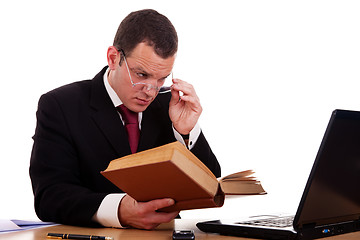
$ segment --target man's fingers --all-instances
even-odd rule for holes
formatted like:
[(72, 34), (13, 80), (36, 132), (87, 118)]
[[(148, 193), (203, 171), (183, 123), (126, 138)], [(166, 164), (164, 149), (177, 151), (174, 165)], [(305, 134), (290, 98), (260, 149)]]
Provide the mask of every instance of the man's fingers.
[(143, 228), (148, 229), (152, 229), (162, 223), (169, 222), (175, 218), (179, 213), (179, 212), (180, 211), (167, 213), (163, 212), (156, 212), (156, 210), (166, 207), (172, 206), (175, 202), (173, 199), (158, 199), (154, 200), (144, 203), (140, 203), (144, 209), (143, 210), (148, 213), (145, 221), (143, 224)]
[(175, 218), (179, 213), (178, 211), (169, 213), (161, 212), (157, 212), (156, 210), (173, 205), (176, 202), (172, 199), (168, 198), (162, 199), (158, 199), (147, 202), (138, 202), (132, 198), (130, 196), (126, 195), (121, 202), (119, 211), (120, 221), (123, 226), (131, 226), (136, 228), (147, 229), (153, 229), (157, 226), (162, 223), (169, 222)]
[(175, 204), (175, 201), (173, 199), (169, 198), (164, 198), (166, 199), (158, 199), (147, 202), (147, 205), (152, 208), (151, 210), (155, 211), (159, 209), (171, 206)]
[(175, 90), (172, 88), (171, 92), (172, 96), (169, 104), (170, 106), (173, 105), (177, 104), (179, 102), (180, 96), (179, 92)]
[(179, 91), (183, 92), (184, 95), (195, 95), (196, 97), (196, 94), (193, 86), (187, 82), (183, 81), (179, 79), (173, 79), (173, 83), (172, 89), (179, 92)]

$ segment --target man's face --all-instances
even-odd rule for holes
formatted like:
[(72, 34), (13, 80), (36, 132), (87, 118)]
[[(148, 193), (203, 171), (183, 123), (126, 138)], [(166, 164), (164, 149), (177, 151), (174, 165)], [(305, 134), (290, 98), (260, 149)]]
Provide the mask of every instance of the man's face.
[[(129, 76), (129, 72), (134, 83), (143, 82), (148, 83), (154, 86), (162, 86), (166, 77), (171, 73), (175, 58), (174, 56), (164, 59), (157, 55), (153, 49), (153, 47), (145, 43), (139, 43), (131, 53), (126, 55), (127, 64), (129, 69), (127, 69), (125, 61), (123, 59), (121, 66), (117, 65), (114, 70), (110, 71), (109, 82), (110, 84), (126, 107), (135, 112), (141, 112), (145, 110), (155, 98), (158, 92), (153, 88), (149, 91), (143, 90), (139, 90), (133, 87)], [(120, 56), (119, 54), (117, 61), (118, 63), (120, 60)]]

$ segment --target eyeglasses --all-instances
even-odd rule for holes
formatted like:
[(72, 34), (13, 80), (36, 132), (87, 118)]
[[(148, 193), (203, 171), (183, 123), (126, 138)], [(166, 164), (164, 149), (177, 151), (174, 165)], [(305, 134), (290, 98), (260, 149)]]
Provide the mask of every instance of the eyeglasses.
[[(163, 93), (171, 91), (171, 88), (167, 86), (162, 86), (165, 84), (161, 84), (161, 86), (155, 86), (149, 83), (143, 82), (140, 79), (139, 82), (134, 83), (130, 71), (125, 55), (124, 51), (122, 49), (117, 51), (121, 52), (123, 54), (123, 58), (125, 63), (132, 86), (136, 91), (144, 91), (148, 92), (152, 90), (154, 90), (158, 93)], [(172, 78), (173, 80), (173, 75), (172, 73), (162, 80), (164, 80), (164, 83), (171, 83)], [(138, 74), (141, 75), (141, 73)]]

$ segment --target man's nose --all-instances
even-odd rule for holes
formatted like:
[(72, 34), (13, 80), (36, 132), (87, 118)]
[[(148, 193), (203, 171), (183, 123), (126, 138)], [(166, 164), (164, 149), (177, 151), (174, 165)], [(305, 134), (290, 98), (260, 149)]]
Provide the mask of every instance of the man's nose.
[(146, 84), (148, 85), (144, 86), (143, 90), (147, 95), (152, 97), (156, 96), (158, 92), (157, 90), (157, 86), (152, 85), (150, 84)]

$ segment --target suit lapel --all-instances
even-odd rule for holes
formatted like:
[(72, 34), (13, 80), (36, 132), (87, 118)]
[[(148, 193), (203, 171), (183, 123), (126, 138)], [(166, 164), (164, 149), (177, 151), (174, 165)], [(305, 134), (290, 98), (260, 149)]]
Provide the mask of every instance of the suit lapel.
[(149, 149), (154, 147), (157, 146), (157, 138), (158, 140), (160, 134), (159, 127), (159, 122), (161, 118), (160, 114), (160, 110), (159, 112), (161, 106), (157, 98), (156, 98), (152, 104), (143, 112), (143, 116), (141, 126), (141, 134), (139, 144), (138, 151), (141, 151)]
[(156, 141), (158, 133), (156, 129), (152, 123), (155, 119), (153, 114), (144, 112), (142, 121), (141, 126), (141, 133), (139, 142), (138, 151), (142, 151), (153, 147)]
[(100, 73), (96, 75), (92, 81), (90, 103), (92, 110), (92, 117), (94, 121), (119, 156), (119, 157), (127, 155), (131, 153), (130, 147), (127, 138), (127, 134), (115, 107), (114, 106), (107, 92), (103, 82), (103, 76), (105, 73), (107, 67), (105, 67)]

